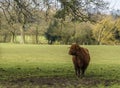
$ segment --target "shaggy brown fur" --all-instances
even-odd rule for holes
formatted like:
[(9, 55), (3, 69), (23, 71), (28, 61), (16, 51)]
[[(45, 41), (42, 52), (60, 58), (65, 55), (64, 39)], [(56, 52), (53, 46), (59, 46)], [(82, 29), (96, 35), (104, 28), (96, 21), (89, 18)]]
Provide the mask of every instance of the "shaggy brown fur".
[[(83, 76), (87, 67), (88, 67), (90, 61), (90, 57), (88, 49), (81, 47), (77, 44), (72, 44), (69, 51), (69, 54), (73, 56), (72, 59), (74, 65), (76, 77), (77, 75), (79, 77), (81, 74)], [(81, 73), (81, 71), (82, 71), (82, 72)]]

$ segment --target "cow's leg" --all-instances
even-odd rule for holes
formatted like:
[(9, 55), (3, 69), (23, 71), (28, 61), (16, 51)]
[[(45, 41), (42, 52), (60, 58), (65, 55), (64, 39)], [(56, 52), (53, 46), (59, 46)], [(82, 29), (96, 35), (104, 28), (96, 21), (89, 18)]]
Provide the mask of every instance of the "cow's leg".
[(82, 67), (82, 76), (84, 76), (85, 75), (85, 71), (88, 65), (86, 65)]
[(82, 75), (83, 77), (85, 73), (85, 69), (82, 69)]
[(78, 68), (78, 77), (80, 77), (80, 68)]
[(76, 65), (74, 65), (75, 73), (76, 77), (78, 75), (78, 71), (76, 70), (78, 70)]
[(77, 67), (76, 58), (74, 56), (72, 59), (75, 71), (75, 75), (77, 76)]

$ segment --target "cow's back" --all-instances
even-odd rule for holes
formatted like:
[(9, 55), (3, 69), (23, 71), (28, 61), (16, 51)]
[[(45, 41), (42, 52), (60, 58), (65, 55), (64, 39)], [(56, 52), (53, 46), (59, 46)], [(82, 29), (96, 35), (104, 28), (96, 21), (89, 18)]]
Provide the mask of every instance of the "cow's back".
[(83, 56), (81, 56), (84, 63), (85, 64), (89, 64), (90, 60), (90, 55), (88, 49), (81, 47), (80, 46), (81, 50), (81, 55)]

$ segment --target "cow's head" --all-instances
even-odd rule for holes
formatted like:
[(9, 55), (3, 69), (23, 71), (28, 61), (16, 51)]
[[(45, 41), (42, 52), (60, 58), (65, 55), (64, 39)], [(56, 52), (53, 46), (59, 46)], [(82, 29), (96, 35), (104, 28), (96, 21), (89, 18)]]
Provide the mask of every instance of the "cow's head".
[(76, 44), (72, 44), (70, 48), (69, 53), (71, 55), (75, 55), (75, 56), (79, 54), (77, 53), (81, 50), (80, 49), (79, 45), (75, 43)]

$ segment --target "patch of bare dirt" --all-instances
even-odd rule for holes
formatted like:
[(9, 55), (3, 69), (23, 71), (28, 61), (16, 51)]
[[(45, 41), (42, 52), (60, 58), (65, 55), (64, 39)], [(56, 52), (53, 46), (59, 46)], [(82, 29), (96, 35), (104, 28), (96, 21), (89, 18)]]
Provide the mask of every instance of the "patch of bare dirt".
[(10, 85), (6, 88), (10, 88), (9, 86), (17, 85), (16, 88), (20, 88), (25, 86), (23, 85), (32, 85), (31, 88), (34, 88), (34, 86), (37, 86), (41, 88), (41, 87), (46, 86), (45, 88), (48, 87), (46, 88), (51, 87), (55, 88), (57, 87), (61, 88), (70, 87), (80, 88), (80, 86), (84, 86), (86, 88), (92, 88), (94, 86), (98, 87), (97, 86), (97, 85), (102, 84), (105, 86), (110, 86), (117, 83), (118, 84), (120, 84), (120, 80), (108, 80), (93, 78), (74, 78), (58, 77), (28, 77), (26, 78), (22, 78), (18, 79), (5, 82), (4, 81), (4, 85)]

